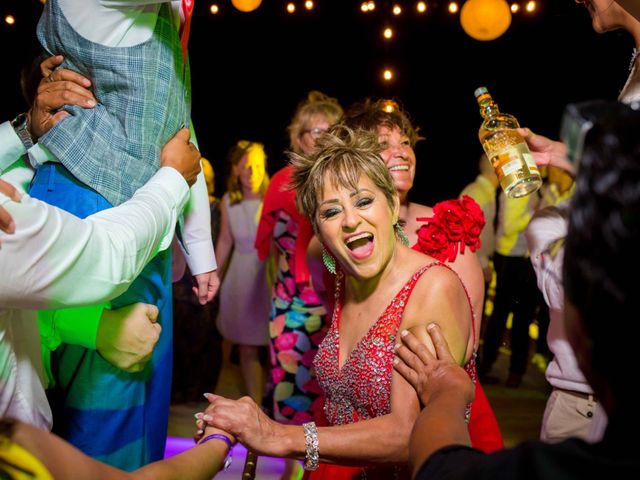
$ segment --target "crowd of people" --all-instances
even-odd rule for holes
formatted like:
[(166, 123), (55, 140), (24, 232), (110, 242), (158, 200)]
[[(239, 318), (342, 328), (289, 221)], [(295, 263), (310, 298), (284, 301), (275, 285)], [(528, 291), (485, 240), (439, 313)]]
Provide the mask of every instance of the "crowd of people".
[[(636, 430), (630, 379), (637, 329), (629, 265), (636, 265), (640, 235), (640, 81), (635, 53), (630, 75), (617, 101), (568, 105), (564, 122), (574, 126), (560, 142), (519, 129), (547, 180), (540, 192), (516, 200), (501, 195), (488, 158), (481, 157), (478, 178), (456, 197), (427, 206), (409, 200), (418, 165), (414, 148), (420, 132), (397, 100), (366, 98), (344, 109), (336, 99), (314, 89), (296, 106), (288, 130), (290, 142), (286, 166), (270, 178), (263, 144), (239, 139), (228, 150), (226, 190), (219, 200), (213, 193), (213, 166), (201, 156), (190, 120), (191, 96), (187, 47), (193, 2), (126, 0), (48, 0), (36, 32), (44, 52), (23, 73), (22, 85), (29, 110), (0, 125), (0, 271), (0, 281), (0, 471), (5, 478), (210, 478), (228, 465), (234, 444), (241, 443), (254, 454), (286, 459), (281, 479), (348, 479), (579, 478), (605, 474), (626, 479), (640, 472), (630, 439)], [(546, 375), (552, 389), (542, 423), (541, 438), (507, 450), (482, 382), (499, 381), (488, 374), (498, 355), (508, 315), (513, 314), (508, 388), (519, 387), (530, 355), (529, 326), (538, 311), (538, 323), (548, 323), (548, 337), (537, 339), (551, 353)], [(195, 413), (194, 447), (174, 457), (163, 459), (175, 367), (174, 398), (205, 394), (206, 410)], [(632, 1), (586, 0), (596, 32), (625, 28), (640, 46), (640, 21)], [(246, 396), (229, 399), (215, 393), (223, 341), (236, 348)], [(492, 313), (485, 318), (487, 289), (497, 281)]]

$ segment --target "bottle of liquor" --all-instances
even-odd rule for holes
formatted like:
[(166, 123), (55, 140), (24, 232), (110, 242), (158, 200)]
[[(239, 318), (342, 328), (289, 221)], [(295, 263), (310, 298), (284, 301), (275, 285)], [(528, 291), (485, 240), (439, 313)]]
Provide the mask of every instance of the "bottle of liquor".
[(501, 113), (485, 87), (479, 87), (474, 93), (480, 108), (480, 112), (484, 120), (479, 130), (479, 138), (485, 152), (495, 171), (503, 190), (509, 198), (519, 198), (536, 191), (543, 184), (538, 168), (524, 139), (515, 129), (519, 127), (518, 121), (512, 115)]

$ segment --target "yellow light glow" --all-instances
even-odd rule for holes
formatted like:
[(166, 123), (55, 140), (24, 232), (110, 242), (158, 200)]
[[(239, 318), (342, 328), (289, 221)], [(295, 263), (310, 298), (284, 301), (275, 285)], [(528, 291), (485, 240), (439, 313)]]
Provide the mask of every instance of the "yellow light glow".
[(371, 1), (369, 1), (368, 4), (368, 10), (371, 11), (375, 10), (376, 7), (375, 2)]
[(392, 11), (394, 15), (400, 15), (402, 12), (402, 7), (401, 9), (400, 5), (394, 5)]
[(383, 73), (383, 77), (385, 81), (390, 81), (393, 77), (393, 72), (389, 69), (385, 69)]
[(219, 13), (219, 9), (218, 5), (214, 4), (213, 3), (210, 7), (210, 11), (212, 14), (216, 14)]
[(527, 12), (531, 12), (530, 13), (536, 10), (537, 5), (535, 1), (532, 0), (527, 3), (525, 9), (526, 7)]
[(512, 3), (510, 7), (512, 13), (517, 13), (520, 9), (520, 5), (515, 3)]
[(5, 22), (10, 25), (16, 24), (15, 23), (15, 18), (11, 15), (7, 15), (5, 18)]
[(453, 14), (458, 12), (459, 8), (458, 4), (455, 2), (450, 2), (448, 8), (449, 12)]
[(314, 7), (314, 2), (311, 0), (306, 0), (304, 5), (307, 10), (312, 10)]
[(423, 13), (426, 11), (427, 7), (426, 3), (424, 2), (418, 2), (416, 6), (416, 8), (419, 13)]
[(292, 13), (291, 14), (295, 12), (295, 4), (291, 3), (289, 3), (286, 8), (288, 13)]
[(362, 12), (368, 12), (369, 9), (368, 4), (367, 2), (363, 2), (360, 7)]
[(393, 35), (393, 30), (390, 28), (388, 27), (384, 29), (383, 36), (387, 39), (391, 39)]
[(383, 103), (383, 107), (382, 109), (386, 112), (391, 113), (395, 110), (396, 110), (397, 105), (395, 101), (391, 100), (385, 100)]

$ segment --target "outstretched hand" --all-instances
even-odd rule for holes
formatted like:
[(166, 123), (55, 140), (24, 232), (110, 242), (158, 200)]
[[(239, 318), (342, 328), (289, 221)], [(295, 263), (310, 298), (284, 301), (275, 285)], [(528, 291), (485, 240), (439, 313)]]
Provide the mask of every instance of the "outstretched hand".
[[(250, 397), (243, 397), (237, 400), (228, 399), (217, 395), (205, 394), (210, 403), (205, 412), (196, 414), (198, 429), (206, 434), (206, 428), (210, 426), (227, 432), (240, 442), (258, 455), (277, 456), (283, 456), (281, 430), (286, 427), (270, 419)], [(196, 436), (196, 441), (204, 434), (200, 432)]]
[(415, 335), (407, 330), (401, 332), (402, 343), (396, 346), (396, 359), (394, 359), (394, 367), (415, 389), (423, 406), (440, 393), (447, 391), (454, 391), (465, 397), (465, 403), (470, 403), (474, 397), (474, 386), (465, 370), (458, 365), (452, 355), (440, 328), (437, 324), (433, 323), (425, 327), (433, 343), (435, 350), (435, 354), (431, 352), (425, 344), (419, 341)]

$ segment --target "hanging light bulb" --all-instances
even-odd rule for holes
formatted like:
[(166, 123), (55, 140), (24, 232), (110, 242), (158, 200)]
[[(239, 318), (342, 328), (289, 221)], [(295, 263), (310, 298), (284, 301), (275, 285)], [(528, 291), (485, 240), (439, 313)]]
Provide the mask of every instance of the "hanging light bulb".
[(422, 1), (417, 3), (416, 8), (419, 13), (424, 13), (427, 9), (427, 4), (424, 2)]
[(258, 8), (263, 0), (232, 0), (232, 3), (235, 8), (243, 12), (250, 12)]
[(394, 4), (392, 11), (394, 15), (399, 15), (402, 13), (402, 9), (401, 6), (396, 4), (395, 6)]
[(314, 2), (311, 0), (306, 0), (304, 5), (307, 10), (312, 10), (314, 7)]
[(517, 13), (520, 9), (520, 5), (516, 3), (512, 3), (510, 7), (512, 13)]
[(448, 8), (449, 12), (453, 14), (457, 12), (459, 8), (457, 3), (455, 2), (450, 2), (448, 6)]
[(393, 73), (391, 69), (388, 68), (383, 71), (383, 79), (386, 81), (391, 81), (393, 78)]
[(219, 6), (216, 4), (212, 4), (210, 7), (210, 11), (212, 14), (216, 14), (219, 13)]
[(393, 30), (389, 27), (388, 27), (384, 29), (383, 34), (384, 38), (389, 39), (391, 39), (393, 36)]
[(15, 18), (11, 15), (7, 15), (5, 18), (5, 22), (9, 25), (14, 25), (15, 23)]
[(464, 5), (461, 12), (460, 21), (465, 32), (474, 39), (484, 41), (494, 40), (503, 34), (509, 28), (511, 21), (511, 11), (509, 6), (505, 0), (468, 0)]
[(526, 7), (527, 12), (531, 13), (536, 10), (537, 6), (536, 2), (532, 0), (527, 3), (525, 9)]
[(288, 13), (292, 14), (294, 13), (296, 8), (294, 3), (288, 3), (286, 7)]
[(368, 10), (371, 11), (375, 10), (376, 6), (374, 1), (369, 1), (368, 4)]

